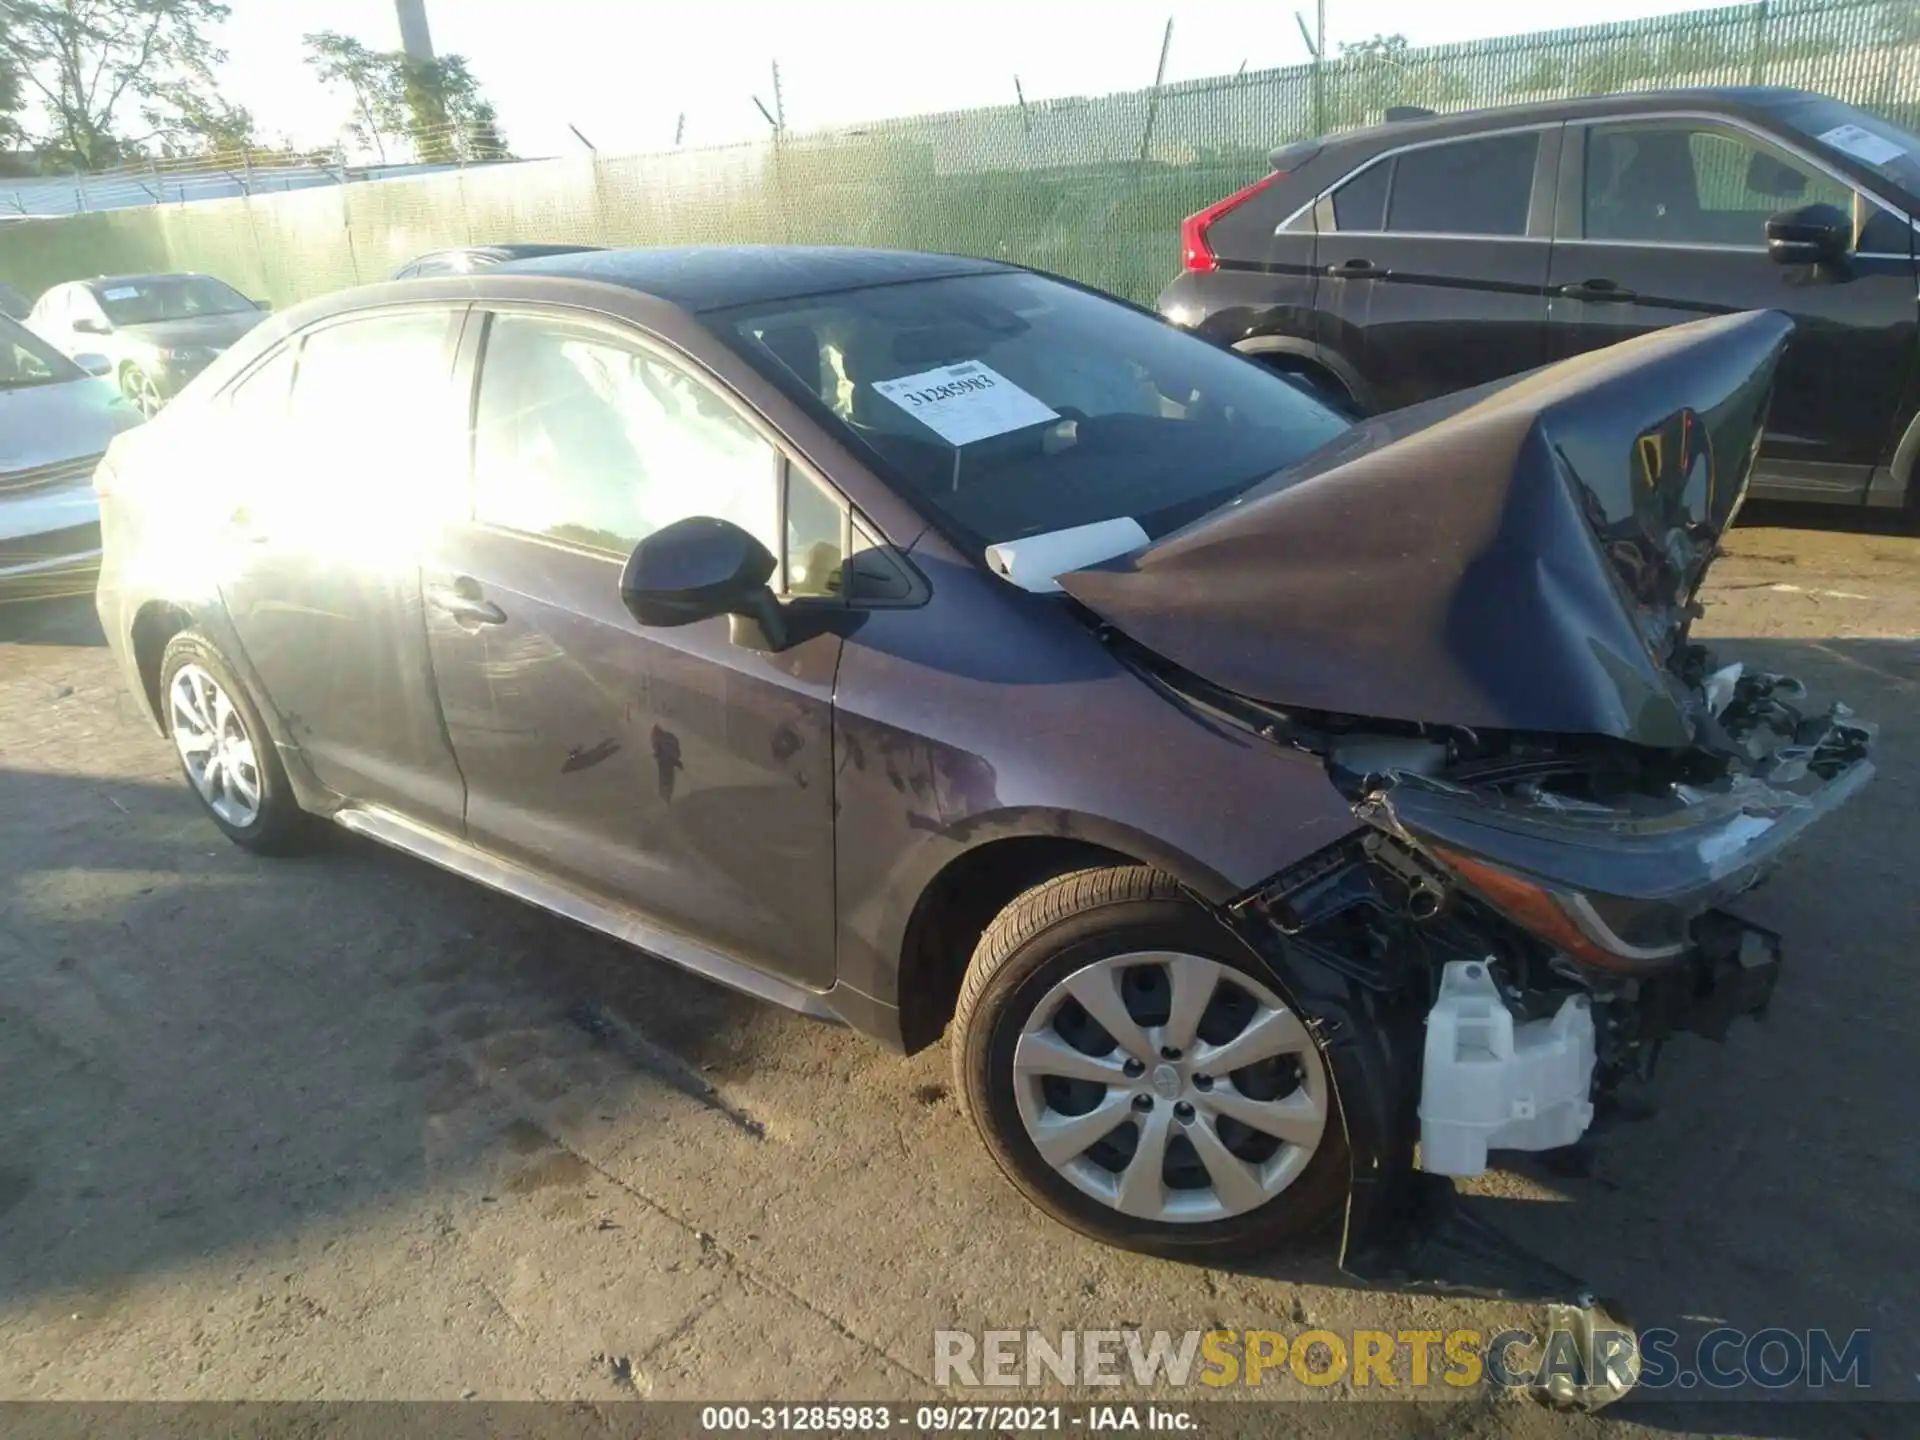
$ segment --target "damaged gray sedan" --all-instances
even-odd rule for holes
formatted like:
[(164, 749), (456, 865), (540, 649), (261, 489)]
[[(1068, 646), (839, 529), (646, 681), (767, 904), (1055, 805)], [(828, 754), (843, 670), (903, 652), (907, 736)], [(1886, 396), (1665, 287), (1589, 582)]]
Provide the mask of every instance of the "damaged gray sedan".
[(999, 1168), (1042, 1211), (1108, 1243), (1215, 1262), (1346, 1216), (1345, 1263), (1367, 1277), (1479, 1282), (1446, 1267), (1450, 1183), (1504, 1150), (1565, 1151), (1633, 1102), (1662, 1043), (1764, 1011), (1781, 969), (1780, 939), (1739, 917), (1736, 898), (1870, 777), (1868, 728), (1785, 679), (1719, 661), (1688, 637), (1703, 574), (1742, 501), (1790, 323), (1758, 312), (1666, 330), (1507, 382), (1354, 425), (1278, 376), (1082, 288), (992, 262), (882, 252), (767, 249), (578, 254), (328, 296), (254, 330), (102, 467), (105, 634), (215, 824), (242, 846), (281, 852), (325, 817), (755, 995), (916, 1050), (949, 1034), (959, 1092)]

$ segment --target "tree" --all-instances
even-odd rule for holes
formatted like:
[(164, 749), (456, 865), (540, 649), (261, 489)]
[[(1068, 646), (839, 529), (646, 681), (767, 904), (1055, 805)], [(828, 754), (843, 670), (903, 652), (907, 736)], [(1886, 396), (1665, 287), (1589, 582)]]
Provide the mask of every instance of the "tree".
[(509, 158), (494, 106), (483, 97), (463, 57), (454, 53), (426, 63), (402, 60), (404, 87), (417, 158), (423, 161), (459, 162)]
[(388, 160), (387, 141), (403, 142), (410, 133), (396, 54), (373, 50), (351, 37), (327, 30), (303, 35), (306, 62), (326, 85), (346, 88), (352, 97), (353, 112), (344, 130), (360, 150), (373, 153), (383, 165)]
[(8, 39), (9, 19), (6, 9), (0, 9), (0, 148), (12, 149), (22, 139), (15, 118), (21, 102), (20, 84), (16, 66)]
[[(11, 68), (27, 98), (35, 102), (49, 129), (39, 139), (40, 149), (64, 162), (90, 170), (143, 153), (149, 146), (181, 143), (212, 116), (230, 127), (234, 112), (220, 100), (211, 72), (226, 56), (207, 36), (230, 12), (223, 0), (0, 0), (7, 25), (0, 32), (0, 67)], [(124, 134), (128, 110), (136, 111), (145, 133)]]
[(356, 145), (386, 163), (392, 150), (406, 145), (417, 162), (448, 163), (509, 158), (495, 108), (484, 98), (463, 56), (449, 55), (427, 62), (414, 61), (399, 51), (377, 51), (338, 33), (323, 31), (304, 36), (307, 61), (323, 82), (350, 92), (354, 114), (345, 129)]
[(1404, 34), (1375, 35), (1367, 40), (1340, 43), (1340, 58), (1345, 61), (1398, 64), (1404, 60), (1410, 47)]

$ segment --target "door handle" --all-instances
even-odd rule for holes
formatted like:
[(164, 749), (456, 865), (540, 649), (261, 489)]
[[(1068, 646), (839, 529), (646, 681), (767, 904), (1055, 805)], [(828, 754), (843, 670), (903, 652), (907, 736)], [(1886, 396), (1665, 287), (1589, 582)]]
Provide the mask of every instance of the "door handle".
[(427, 589), (427, 598), (434, 607), (464, 626), (478, 627), (505, 623), (507, 616), (498, 605), (485, 599), (477, 581), (462, 575), (449, 586), (432, 586)]
[(1390, 272), (1363, 258), (1351, 259), (1328, 266), (1325, 273), (1331, 278), (1354, 279), (1377, 279), (1386, 277)]
[(1628, 303), (1638, 300), (1636, 293), (1605, 279), (1590, 279), (1558, 287), (1555, 293), (1563, 297), (1593, 303)]

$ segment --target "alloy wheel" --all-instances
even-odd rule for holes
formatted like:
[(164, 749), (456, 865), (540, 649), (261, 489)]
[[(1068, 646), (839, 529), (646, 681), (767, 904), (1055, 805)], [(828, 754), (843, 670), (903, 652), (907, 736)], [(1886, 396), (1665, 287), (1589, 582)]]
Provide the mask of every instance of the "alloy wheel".
[(151, 377), (144, 369), (137, 366), (131, 366), (123, 373), (122, 382), (123, 395), (138, 407), (145, 417), (152, 418), (164, 406), (164, 401)]
[(229, 825), (244, 831), (259, 818), (262, 793), (262, 779), (254, 745), (239, 711), (218, 681), (200, 665), (186, 664), (175, 673), (168, 693), (171, 732), (192, 784), (211, 810)]
[(1131, 1217), (1159, 1222), (1200, 1223), (1245, 1214), (1267, 1203), (1298, 1179), (1322, 1141), (1328, 1120), (1328, 1085), (1324, 1064), (1304, 1022), (1278, 995), (1244, 972), (1200, 955), (1156, 951), (1115, 955), (1082, 967), (1055, 984), (1033, 1009), (1014, 1049), (1012, 1067), (1016, 1101), (1027, 1135), (1045, 1162), (1081, 1191)]

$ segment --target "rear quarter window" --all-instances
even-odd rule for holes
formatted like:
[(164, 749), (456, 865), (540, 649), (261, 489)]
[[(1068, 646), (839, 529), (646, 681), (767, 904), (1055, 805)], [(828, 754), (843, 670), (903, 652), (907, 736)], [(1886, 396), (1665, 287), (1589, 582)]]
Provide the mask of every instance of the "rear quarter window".
[(1386, 225), (1390, 231), (1454, 235), (1520, 236), (1525, 234), (1540, 136), (1537, 131), (1467, 140), (1410, 151), (1395, 158)]

